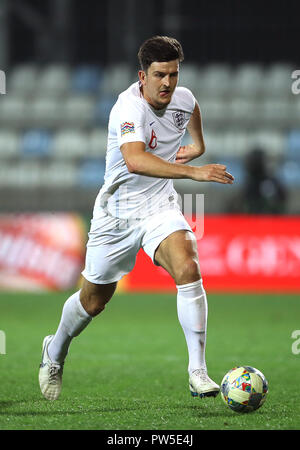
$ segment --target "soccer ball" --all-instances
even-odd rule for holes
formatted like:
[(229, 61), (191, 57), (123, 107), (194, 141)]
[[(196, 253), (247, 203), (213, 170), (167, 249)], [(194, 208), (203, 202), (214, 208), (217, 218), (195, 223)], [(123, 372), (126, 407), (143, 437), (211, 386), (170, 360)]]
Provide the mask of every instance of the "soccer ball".
[(242, 412), (246, 413), (251, 412), (261, 407), (264, 402), (265, 402), (268, 391), (268, 383), (264, 375), (258, 369), (248, 366), (239, 366), (231, 369), (224, 377), (221, 383), (221, 396), (226, 405), (235, 412)]

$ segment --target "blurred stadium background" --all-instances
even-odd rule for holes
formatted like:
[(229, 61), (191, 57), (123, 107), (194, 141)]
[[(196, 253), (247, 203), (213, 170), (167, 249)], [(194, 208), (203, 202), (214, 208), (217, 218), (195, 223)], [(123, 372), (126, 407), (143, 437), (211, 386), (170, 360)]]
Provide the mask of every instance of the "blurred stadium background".
[[(136, 80), (138, 67), (136, 55), (140, 44), (147, 38), (156, 34), (172, 35), (182, 42), (185, 58), (180, 71), (180, 84), (190, 88), (198, 100), (202, 111), (207, 152), (196, 164), (215, 162), (225, 163), (236, 179), (235, 185), (229, 188), (180, 180), (174, 184), (180, 194), (203, 193), (205, 201), (205, 236), (199, 244), (203, 271), (209, 289), (264, 290), (276, 289), (300, 291), (300, 96), (292, 92), (292, 73), (299, 68), (299, 2), (291, 1), (283, 5), (236, 1), (224, 2), (169, 0), (141, 2), (137, 0), (88, 0), (84, 2), (77, 0), (0, 0), (0, 69), (6, 73), (6, 94), (0, 96), (0, 281), (2, 288), (35, 289), (41, 288), (61, 290), (75, 286), (83, 263), (86, 233), (95, 197), (104, 179), (108, 114), (119, 93)], [(142, 254), (132, 277), (141, 281), (136, 284), (130, 277), (123, 283), (126, 289), (172, 289), (172, 282), (158, 269), (151, 267)]]

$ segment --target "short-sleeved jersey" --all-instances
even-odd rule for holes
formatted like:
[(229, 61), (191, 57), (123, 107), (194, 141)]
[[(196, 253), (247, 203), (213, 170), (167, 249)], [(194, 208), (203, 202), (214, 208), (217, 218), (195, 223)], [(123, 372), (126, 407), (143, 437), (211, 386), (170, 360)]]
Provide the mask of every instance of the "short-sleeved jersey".
[(165, 179), (146, 176), (129, 172), (120, 149), (123, 143), (140, 141), (145, 143), (145, 151), (152, 153), (170, 162), (174, 162), (188, 123), (195, 106), (195, 99), (191, 91), (183, 87), (177, 87), (174, 92), (170, 103), (163, 110), (155, 110), (142, 96), (139, 82), (136, 82), (125, 91), (120, 94), (117, 101), (111, 110), (108, 127), (108, 137), (104, 183), (96, 199), (94, 212), (96, 216), (98, 208), (102, 207), (111, 215), (122, 219), (141, 218), (154, 213), (167, 207), (176, 207), (178, 198), (173, 185), (173, 179)]

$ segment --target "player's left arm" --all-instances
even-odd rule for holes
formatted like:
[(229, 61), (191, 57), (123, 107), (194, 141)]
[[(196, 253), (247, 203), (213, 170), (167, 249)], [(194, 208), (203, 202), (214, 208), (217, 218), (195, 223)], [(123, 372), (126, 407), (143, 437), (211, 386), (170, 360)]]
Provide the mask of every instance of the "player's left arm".
[(178, 163), (184, 164), (202, 155), (205, 151), (205, 144), (203, 134), (203, 130), (201, 114), (200, 108), (198, 102), (196, 101), (194, 109), (188, 124), (187, 129), (192, 139), (193, 143), (185, 146), (181, 146), (177, 153), (175, 162)]

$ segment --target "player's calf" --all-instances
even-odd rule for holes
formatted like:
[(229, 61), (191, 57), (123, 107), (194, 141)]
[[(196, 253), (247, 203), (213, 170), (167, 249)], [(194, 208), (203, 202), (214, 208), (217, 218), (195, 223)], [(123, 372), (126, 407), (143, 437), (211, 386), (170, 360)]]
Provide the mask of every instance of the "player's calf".
[(117, 284), (118, 283), (102, 284), (97, 285), (88, 281), (89, 280), (84, 279), (83, 285), (80, 292), (80, 300), (83, 307), (88, 314), (92, 317), (94, 317), (99, 314), (104, 310), (105, 306), (114, 294)]

